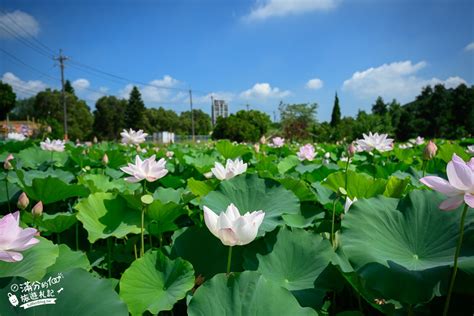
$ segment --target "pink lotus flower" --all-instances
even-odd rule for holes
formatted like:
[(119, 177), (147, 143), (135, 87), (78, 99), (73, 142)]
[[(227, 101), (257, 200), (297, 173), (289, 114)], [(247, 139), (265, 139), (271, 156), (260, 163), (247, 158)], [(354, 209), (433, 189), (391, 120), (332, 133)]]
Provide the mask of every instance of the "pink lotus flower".
[(153, 182), (165, 176), (168, 172), (165, 166), (166, 162), (164, 158), (161, 159), (157, 162), (154, 155), (149, 158), (142, 161), (138, 155), (137, 155), (135, 159), (135, 164), (129, 163), (127, 167), (122, 167), (121, 170), (128, 174), (132, 176), (125, 178), (126, 181), (134, 183), (140, 181), (145, 180), (149, 182)]
[(4, 168), (5, 170), (9, 170), (13, 169), (13, 167), (10, 161), (14, 159), (14, 156), (11, 154), (9, 154), (4, 161)]
[(8, 214), (0, 219), (0, 261), (11, 262), (17, 262), (22, 260), (23, 256), (20, 252), (25, 250), (40, 242), (34, 237), (38, 230), (32, 228), (22, 229), (19, 225), (19, 212), (18, 212)]
[(298, 158), (302, 161), (306, 160), (311, 161), (315, 158), (316, 154), (315, 149), (312, 144), (307, 144), (305, 145), (300, 147), (299, 151), (297, 154)]
[(277, 147), (278, 148), (283, 146), (284, 144), (284, 138), (279, 137), (275, 137), (272, 139), (272, 143), (273, 147)]
[(454, 153), (452, 159), (447, 166), (447, 174), (449, 182), (442, 178), (434, 176), (427, 176), (420, 179), (421, 182), (430, 188), (435, 190), (448, 196), (448, 198), (440, 204), (439, 208), (443, 210), (452, 210), (458, 207), (464, 202), (472, 208), (474, 208), (474, 157), (467, 163), (463, 161), (460, 157), (455, 154)]
[(42, 150), (49, 151), (63, 152), (65, 149), (65, 142), (62, 140), (55, 140), (51, 141), (48, 137), (45, 141), (39, 143)]
[(143, 132), (143, 130), (141, 130), (135, 131), (131, 129), (128, 131), (124, 129), (120, 134), (122, 138), (121, 142), (124, 144), (128, 144), (137, 145), (146, 141), (146, 137), (148, 134)]
[(227, 160), (225, 167), (220, 163), (219, 162), (215, 162), (215, 166), (211, 170), (211, 171), (217, 179), (222, 180), (228, 180), (238, 175), (245, 173), (247, 169), (247, 164), (238, 158), (234, 160), (228, 159)]

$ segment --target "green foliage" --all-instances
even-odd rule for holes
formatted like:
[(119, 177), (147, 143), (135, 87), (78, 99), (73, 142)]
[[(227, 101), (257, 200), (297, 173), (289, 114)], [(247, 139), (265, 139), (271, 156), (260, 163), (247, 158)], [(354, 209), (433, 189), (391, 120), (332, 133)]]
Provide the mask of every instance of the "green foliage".
[(113, 96), (104, 96), (97, 100), (96, 105), (96, 109), (94, 112), (94, 123), (93, 127), (95, 135), (102, 139), (110, 140), (117, 139), (120, 133), (125, 127), (125, 110), (127, 106), (127, 100), (119, 99)]
[(145, 122), (145, 111), (146, 109), (140, 93), (136, 86), (134, 86), (131, 91), (127, 105), (125, 111), (124, 121), (126, 128), (131, 128), (135, 130), (142, 129), (146, 129)]
[(177, 132), (179, 128), (180, 124), (180, 120), (178, 115), (172, 110), (167, 110), (161, 107), (155, 108), (146, 109), (145, 113), (145, 117), (146, 131), (151, 133), (158, 132), (166, 131), (173, 132)]
[[(195, 135), (208, 135), (211, 131), (212, 128), (211, 123), (211, 117), (206, 113), (199, 109), (193, 109)], [(192, 135), (192, 122), (191, 111), (185, 111), (180, 114), (179, 118), (179, 122), (175, 128), (175, 129), (179, 134), (188, 135)]]
[(339, 104), (339, 99), (336, 92), (334, 104), (331, 116), (331, 120), (330, 123), (331, 127), (335, 127), (339, 125), (341, 120), (341, 112)]
[(15, 105), (16, 95), (13, 91), (12, 87), (8, 84), (1, 81), (0, 82), (0, 120), (4, 120), (9, 112), (13, 109)]
[(75, 91), (70, 81), (68, 80), (67, 79), (64, 85), (64, 91), (67, 93), (69, 93), (74, 95), (75, 93)]
[(279, 106), (280, 115), (282, 128), (285, 139), (296, 140), (303, 140), (309, 138), (311, 128), (315, 125), (317, 121), (316, 119), (317, 109), (318, 105), (316, 103), (308, 104), (285, 104), (281, 102)]
[(242, 110), (234, 114), (231, 114), (228, 118), (218, 117), (212, 136), (213, 139), (227, 139), (239, 142), (255, 142), (259, 140), (261, 136), (265, 134), (271, 124), (270, 117), (265, 113), (255, 110), (246, 111)]

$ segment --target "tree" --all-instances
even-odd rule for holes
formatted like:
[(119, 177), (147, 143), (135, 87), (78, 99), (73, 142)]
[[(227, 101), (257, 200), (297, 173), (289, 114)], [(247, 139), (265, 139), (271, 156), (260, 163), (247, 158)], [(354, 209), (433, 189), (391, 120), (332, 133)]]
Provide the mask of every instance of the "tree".
[(212, 136), (213, 139), (227, 139), (239, 142), (255, 142), (259, 140), (262, 135), (266, 132), (271, 124), (270, 117), (265, 113), (255, 110), (247, 111), (241, 110), (234, 114), (231, 114), (228, 118), (218, 117)]
[(64, 89), (66, 93), (75, 94), (75, 91), (70, 81), (68, 80), (66, 80), (64, 87)]
[[(47, 90), (41, 92), (36, 95), (34, 105), (34, 117), (43, 122), (53, 127), (53, 137), (61, 138), (64, 134), (63, 125), (63, 109), (61, 93), (60, 91), (47, 89)], [(66, 96), (66, 103), (68, 114), (68, 132), (70, 139), (84, 139), (89, 137), (92, 132), (93, 121), (93, 117), (85, 101), (79, 99), (74, 95), (68, 93)]]
[(134, 86), (130, 94), (127, 106), (125, 110), (125, 124), (126, 128), (131, 128), (136, 130), (141, 129), (145, 129), (145, 119), (144, 117), (146, 108), (142, 100), (141, 95), (137, 87)]
[(279, 106), (280, 115), (283, 132), (285, 138), (290, 139), (296, 139), (301, 140), (308, 139), (310, 134), (310, 130), (316, 122), (317, 105), (316, 103), (308, 104), (285, 104), (281, 102)]
[(334, 104), (332, 112), (330, 125), (334, 128), (335, 127), (340, 124), (341, 118), (341, 112), (339, 104), (339, 100), (336, 92)]
[(8, 84), (1, 81), (0, 82), (0, 120), (4, 120), (9, 112), (15, 107), (16, 95), (13, 91), (12, 87)]
[(161, 107), (157, 108), (159, 109), (154, 108), (146, 109), (145, 114), (145, 127), (146, 131), (150, 133), (166, 131), (171, 132), (177, 132), (181, 123), (179, 117), (174, 110), (167, 110)]
[(124, 119), (125, 117), (125, 109), (127, 105), (127, 101), (123, 99), (119, 99), (113, 96), (104, 96), (97, 100), (96, 105), (96, 109), (94, 112), (94, 122), (93, 126), (94, 134), (102, 139), (112, 140), (117, 139), (120, 133), (125, 127)]
[[(212, 129), (211, 124), (211, 117), (206, 113), (199, 109), (193, 109), (195, 132), (196, 135), (208, 135)], [(180, 123), (178, 129), (178, 133), (185, 135), (192, 135), (192, 122), (191, 111), (186, 111), (181, 113), (179, 117)]]
[(376, 100), (375, 104), (372, 105), (372, 114), (378, 115), (382, 116), (386, 114), (388, 110), (387, 109), (387, 105), (384, 101), (382, 97), (379, 96)]

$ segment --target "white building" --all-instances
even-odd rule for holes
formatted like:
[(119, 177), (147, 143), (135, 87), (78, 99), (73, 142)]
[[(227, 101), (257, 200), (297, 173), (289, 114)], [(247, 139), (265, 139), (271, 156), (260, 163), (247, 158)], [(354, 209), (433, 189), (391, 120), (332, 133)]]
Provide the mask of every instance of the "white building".
[(213, 99), (212, 102), (212, 107), (211, 111), (212, 115), (212, 124), (215, 125), (218, 117), (222, 117), (226, 118), (229, 114), (228, 109), (228, 104), (223, 100), (217, 100)]

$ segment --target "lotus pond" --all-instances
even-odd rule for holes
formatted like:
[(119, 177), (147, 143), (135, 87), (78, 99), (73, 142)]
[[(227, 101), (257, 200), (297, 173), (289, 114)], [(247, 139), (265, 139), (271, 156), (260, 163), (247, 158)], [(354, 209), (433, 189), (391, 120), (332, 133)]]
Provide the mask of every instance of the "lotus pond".
[(0, 159), (5, 162), (0, 175), (0, 315), (216, 315), (474, 315), (474, 211), (469, 205), (474, 205), (474, 162), (468, 149), (474, 140), (455, 141), (435, 140), (437, 150), (427, 154), (427, 142), (389, 146), (382, 150), (364, 150), (364, 142), (348, 152), (346, 144), (292, 144), (278, 143), (253, 145), (235, 144), (228, 141), (190, 145), (176, 144), (164, 147), (144, 142), (138, 145), (105, 142), (85, 145), (66, 144), (63, 150), (31, 140), (0, 142)]

